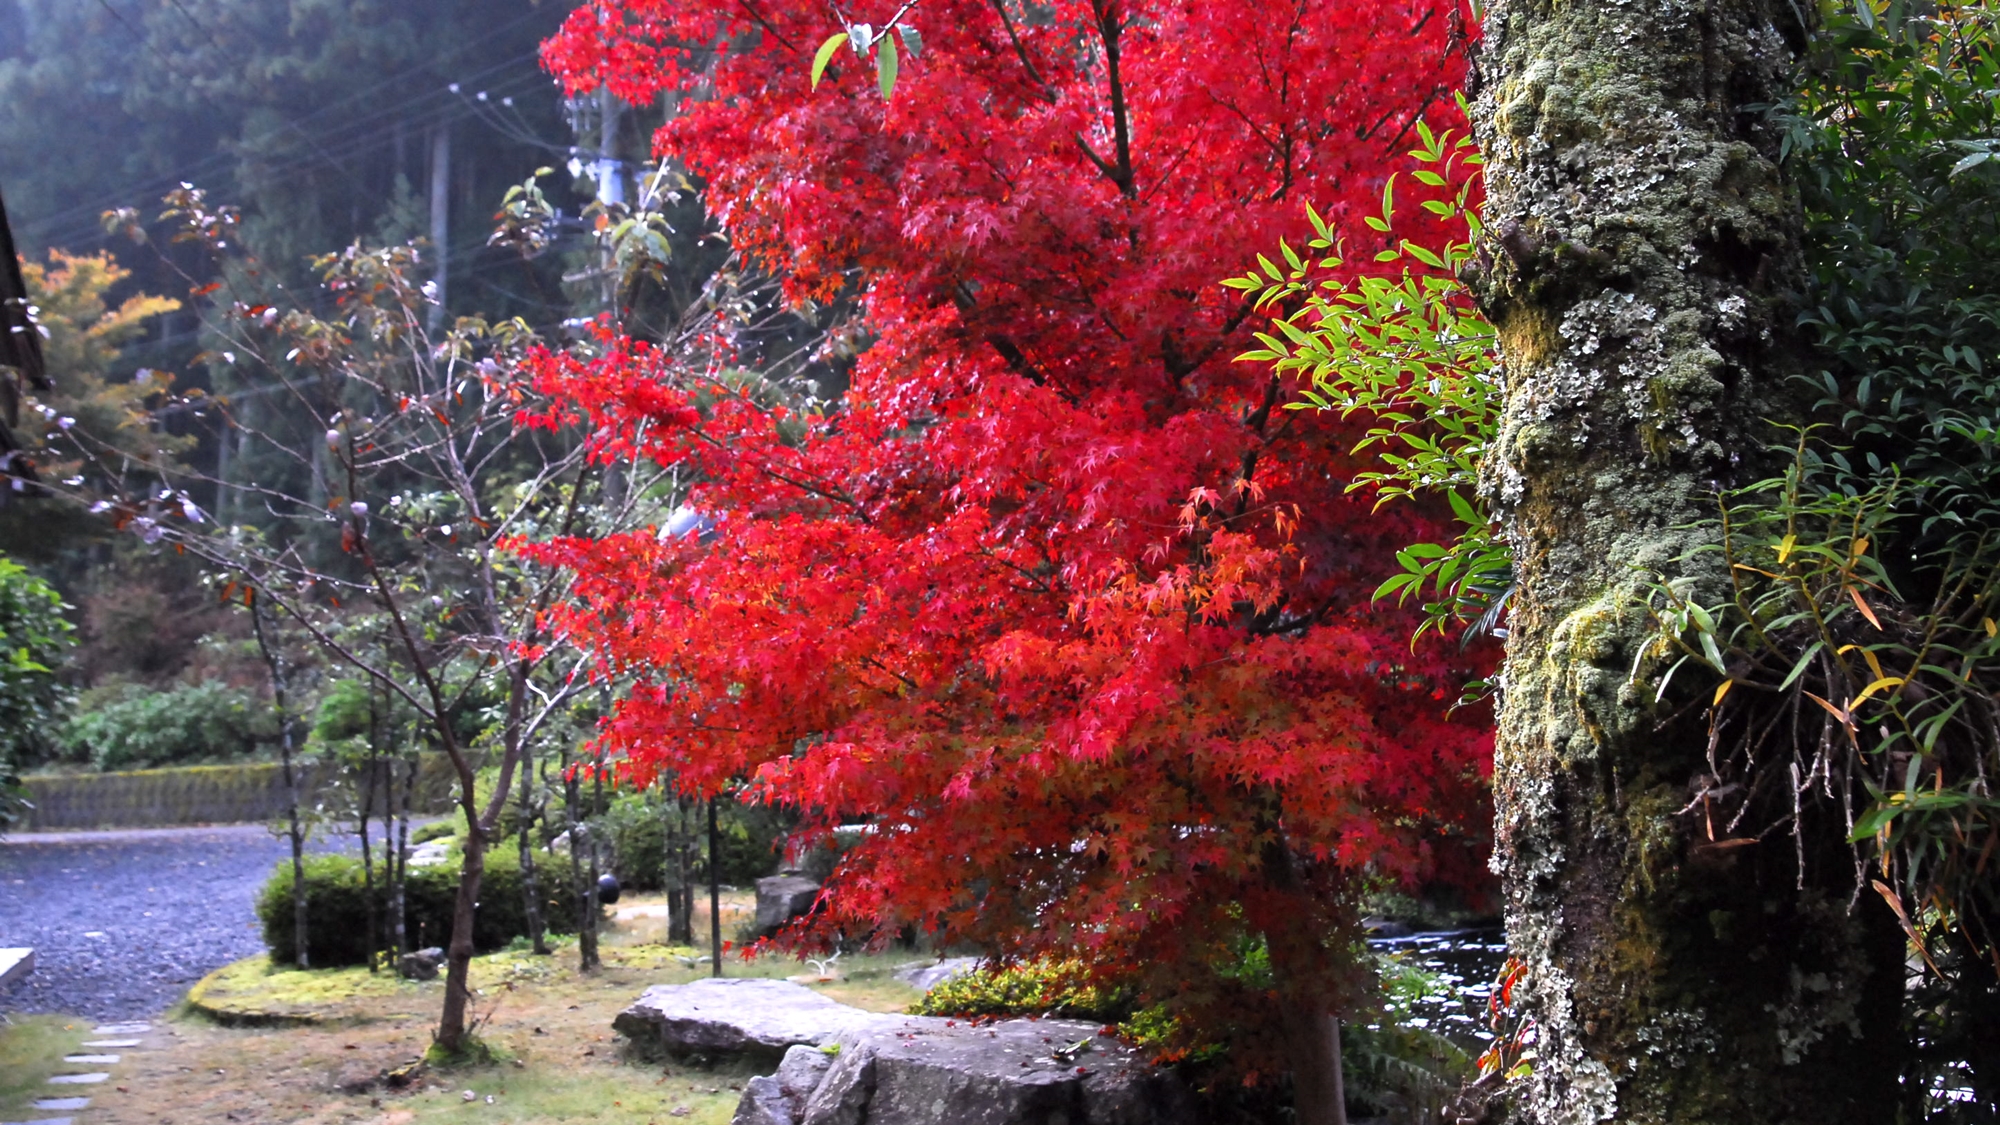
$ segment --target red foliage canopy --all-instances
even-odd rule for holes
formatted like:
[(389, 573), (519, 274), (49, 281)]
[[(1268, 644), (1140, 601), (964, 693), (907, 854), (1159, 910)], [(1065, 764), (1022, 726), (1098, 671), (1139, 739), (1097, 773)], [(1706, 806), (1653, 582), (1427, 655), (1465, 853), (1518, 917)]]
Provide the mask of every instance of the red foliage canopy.
[(826, 7), (810, 0), (593, 0), (545, 48), (546, 61), (574, 91), (605, 83), (629, 102), (689, 94), (655, 143), (694, 171), (737, 246), (786, 276), (797, 300), (856, 294), (873, 338), (835, 408), (815, 411), (748, 381), (690, 369), (642, 343), (607, 336), (601, 358), (541, 357), (541, 385), (597, 430), (606, 456), (644, 456), (681, 466), (717, 527), (707, 541), (647, 534), (544, 544), (540, 556), (578, 571), (582, 599), (564, 625), (642, 681), (605, 729), (636, 770), (709, 793), (740, 777), (823, 826), (863, 816), (873, 829), (839, 869), (815, 932), (917, 924), (1012, 955), (1061, 950), (1183, 1005), (1240, 1001), (1226, 972), (1247, 939), (1269, 936), (1274, 960), (1323, 1004), (1337, 1002), (1340, 977), (1313, 971), (1352, 934), (1356, 878), (1417, 879), (1482, 850), (1490, 738), (1483, 716), (1445, 713), (1466, 671), (1455, 652), (1410, 651), (1411, 618), (1369, 599), (1400, 546), (1437, 535), (1429, 512), (1346, 494), (1354, 431), (1332, 415), (1283, 409), (1290, 390), (1233, 355), (1249, 346), (1249, 306), (1217, 284), (1257, 250), (1303, 230), (1305, 200), (1359, 240), (1418, 115), (1449, 116), (1467, 45), (1463, 13), (1451, 0), (1103, 1), (923, 0), (910, 17), (923, 43), (887, 104), (850, 53), (810, 92), (811, 54), (833, 27)]

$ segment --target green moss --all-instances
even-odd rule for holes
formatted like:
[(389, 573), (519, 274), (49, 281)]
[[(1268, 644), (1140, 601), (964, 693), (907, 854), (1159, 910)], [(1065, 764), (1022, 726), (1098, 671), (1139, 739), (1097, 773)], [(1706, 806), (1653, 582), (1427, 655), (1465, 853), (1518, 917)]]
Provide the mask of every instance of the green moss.
[(47, 1077), (68, 1069), (62, 1061), (65, 1055), (75, 1053), (90, 1033), (91, 1022), (83, 1019), (54, 1015), (15, 1016), (10, 1022), (0, 1025), (0, 1117), (9, 1120), (27, 1119), (32, 1099), (45, 1096)]

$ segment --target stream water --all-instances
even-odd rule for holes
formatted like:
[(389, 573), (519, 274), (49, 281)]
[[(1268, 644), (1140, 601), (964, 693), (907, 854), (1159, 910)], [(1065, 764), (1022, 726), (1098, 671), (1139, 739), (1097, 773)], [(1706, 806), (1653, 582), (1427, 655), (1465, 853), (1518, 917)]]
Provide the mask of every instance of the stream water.
[(1508, 953), (1504, 933), (1499, 927), (1416, 933), (1405, 936), (1373, 938), (1370, 947), (1425, 972), (1435, 985), (1411, 1002), (1408, 1023), (1441, 1033), (1467, 1046), (1493, 1039), (1488, 1023), (1488, 1004)]

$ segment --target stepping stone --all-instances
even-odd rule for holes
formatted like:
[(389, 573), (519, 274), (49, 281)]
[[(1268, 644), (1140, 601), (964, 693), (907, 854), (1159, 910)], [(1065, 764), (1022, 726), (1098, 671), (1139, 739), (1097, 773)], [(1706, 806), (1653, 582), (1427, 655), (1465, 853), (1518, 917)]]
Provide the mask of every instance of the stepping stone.
[(28, 1122), (8, 1123), (0, 1123), (0, 1125), (73, 1125), (74, 1121), (73, 1117), (62, 1117), (60, 1118), (46, 1118)]
[(64, 1056), (63, 1062), (73, 1064), (104, 1065), (116, 1065), (120, 1060), (121, 1056), (114, 1054), (78, 1054)]
[(61, 1075), (54, 1076), (48, 1079), (48, 1084), (67, 1085), (96, 1084), (106, 1081), (110, 1076), (108, 1072)]
[(122, 1023), (111, 1023), (95, 1027), (92, 1033), (108, 1035), (123, 1035), (142, 1034), (151, 1031), (151, 1025), (147, 1022), (126, 1022)]
[(102, 1048), (130, 1048), (139, 1046), (141, 1041), (133, 1038), (125, 1039), (108, 1039), (85, 1041), (81, 1045), (85, 1047)]
[(38, 1110), (76, 1110), (86, 1108), (92, 1100), (87, 1097), (40, 1098), (31, 1103), (31, 1107)]

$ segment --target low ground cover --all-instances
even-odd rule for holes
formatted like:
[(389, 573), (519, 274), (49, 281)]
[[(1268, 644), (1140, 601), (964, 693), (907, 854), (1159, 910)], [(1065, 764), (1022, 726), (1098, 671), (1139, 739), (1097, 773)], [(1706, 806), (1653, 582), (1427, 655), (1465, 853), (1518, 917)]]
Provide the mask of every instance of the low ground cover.
[[(479, 1036), (498, 1056), (491, 1066), (420, 1070), (406, 1087), (393, 1090), (377, 1077), (410, 1064), (429, 1048), (442, 982), (407, 982), (356, 967), (303, 972), (273, 967), (264, 956), (238, 962), (205, 979), (196, 999), (156, 1026), (158, 1048), (126, 1056), (91, 1108), (92, 1125), (151, 1125), (230, 1121), (324, 1125), (531, 1125), (587, 1121), (621, 1125), (726, 1125), (754, 1068), (637, 1060), (624, 1053), (610, 1021), (648, 985), (690, 981), (711, 971), (698, 950), (664, 944), (665, 918), (654, 898), (628, 899), (604, 936), (601, 972), (580, 975), (573, 946), (563, 943), (551, 958), (509, 950), (478, 957), (471, 968)], [(915, 991), (891, 978), (890, 970), (912, 954), (843, 956), (815, 987), (844, 1002), (877, 1010), (897, 1010), (917, 998)], [(729, 953), (724, 972), (732, 976), (817, 978), (814, 968), (774, 956), (747, 963)], [(226, 1026), (197, 1008), (283, 1016), (288, 1026)], [(725, 933), (751, 912), (752, 895), (738, 891), (722, 903)], [(696, 930), (707, 931), (705, 909)]]
[(0, 1120), (13, 1121), (29, 1118), (31, 1100), (46, 1096), (46, 1081), (49, 1076), (67, 1069), (62, 1063), (62, 1056), (76, 1052), (92, 1026), (90, 1021), (51, 1015), (16, 1016), (9, 1022), (0, 1024)]

